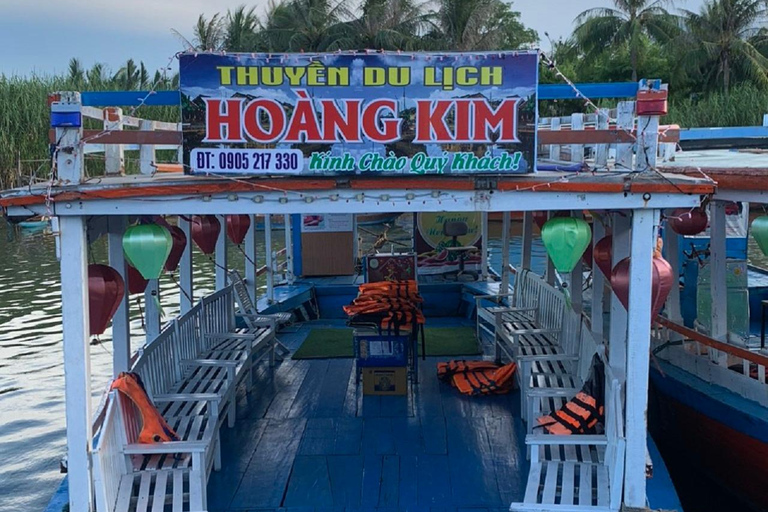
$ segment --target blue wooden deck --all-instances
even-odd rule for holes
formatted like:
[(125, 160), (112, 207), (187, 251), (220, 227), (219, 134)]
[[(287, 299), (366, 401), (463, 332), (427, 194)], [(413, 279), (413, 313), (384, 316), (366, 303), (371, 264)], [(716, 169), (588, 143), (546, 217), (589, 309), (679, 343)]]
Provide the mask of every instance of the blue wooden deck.
[[(492, 397), (470, 398), (461, 396), (449, 386), (439, 382), (435, 375), (435, 362), (448, 358), (429, 358), (420, 367), (419, 387), (403, 397), (363, 396), (354, 379), (352, 359), (284, 361), (273, 370), (262, 366), (257, 375), (252, 393), (241, 390), (236, 428), (222, 430), (223, 469), (213, 473), (209, 485), (208, 512), (287, 510), (304, 511), (386, 511), (506, 511), (511, 502), (522, 500), (527, 469), (523, 444), (525, 431), (519, 416), (519, 398), (516, 393)], [(342, 326), (343, 322), (324, 320), (309, 323), (279, 337), (290, 349), (297, 349), (312, 327)], [(430, 326), (468, 325), (462, 319), (430, 319)]]

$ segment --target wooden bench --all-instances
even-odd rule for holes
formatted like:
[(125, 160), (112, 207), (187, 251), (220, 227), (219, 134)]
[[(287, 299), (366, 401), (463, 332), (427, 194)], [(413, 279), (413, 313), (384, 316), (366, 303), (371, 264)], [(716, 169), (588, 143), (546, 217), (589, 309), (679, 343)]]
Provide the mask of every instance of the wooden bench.
[(495, 295), (481, 295), (475, 296), (476, 308), (476, 335), (478, 340), (482, 340), (481, 336), (486, 333), (495, 340), (497, 320), (497, 313), (502, 312), (507, 313), (507, 317), (523, 321), (527, 320), (536, 321), (535, 314), (538, 308), (535, 293), (531, 288), (535, 284), (531, 279), (535, 274), (528, 270), (522, 270), (517, 273), (515, 280), (514, 289), (512, 293), (503, 292)]
[[(625, 447), (620, 384), (611, 374), (606, 390), (606, 435), (528, 435), (525, 443), (531, 447), (531, 464), (523, 502), (510, 504), (510, 511), (585, 511), (616, 512), (621, 508)], [(610, 374), (606, 364), (606, 377)]]
[(207, 476), (213, 463), (212, 450), (215, 419), (204, 415), (188, 420), (176, 421), (172, 417), (169, 421), (183, 440), (151, 444), (137, 444), (136, 439), (141, 427), (135, 405), (116, 391), (112, 391), (109, 395), (104, 421), (95, 442), (93, 458), (94, 489), (97, 508), (100, 512), (156, 512), (164, 510), (202, 512), (206, 511), (206, 496)]

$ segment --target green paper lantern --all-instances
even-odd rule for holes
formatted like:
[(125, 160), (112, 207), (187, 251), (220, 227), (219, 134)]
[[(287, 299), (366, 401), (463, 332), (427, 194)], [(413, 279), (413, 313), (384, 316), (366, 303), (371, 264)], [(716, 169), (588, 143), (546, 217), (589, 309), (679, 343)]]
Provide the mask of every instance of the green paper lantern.
[(591, 240), (591, 231), (588, 223), (582, 219), (567, 217), (555, 217), (547, 221), (541, 230), (541, 237), (549, 257), (558, 271), (562, 273), (571, 272), (588, 247)]
[(123, 247), (126, 259), (146, 279), (156, 279), (160, 276), (173, 245), (172, 237), (168, 229), (156, 224), (134, 225), (127, 229), (123, 237)]
[(756, 218), (755, 218), (751, 225), (751, 233), (764, 255), (768, 256), (768, 216), (761, 216)]

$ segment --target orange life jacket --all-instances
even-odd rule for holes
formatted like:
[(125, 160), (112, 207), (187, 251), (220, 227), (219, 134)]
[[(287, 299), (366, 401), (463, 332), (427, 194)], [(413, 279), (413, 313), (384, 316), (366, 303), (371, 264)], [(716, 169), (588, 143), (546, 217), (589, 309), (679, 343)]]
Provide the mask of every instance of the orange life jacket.
[(599, 422), (603, 422), (604, 412), (603, 406), (598, 404), (595, 398), (582, 391), (558, 410), (551, 414), (537, 418), (540, 427), (550, 434), (560, 435), (583, 434), (590, 434), (595, 433), (595, 428)]
[(181, 440), (167, 423), (150, 399), (138, 374), (127, 372), (123, 372), (112, 382), (111, 389), (120, 391), (132, 401), (138, 409), (141, 416), (142, 426), (138, 439), (139, 443), (146, 444), (175, 441)]
[(513, 377), (516, 370), (516, 364), (512, 363), (502, 366), (486, 361), (470, 361), (461, 360), (438, 364), (438, 377), (449, 382), (463, 394), (474, 396), (486, 394), (504, 394), (513, 389), (514, 383)]

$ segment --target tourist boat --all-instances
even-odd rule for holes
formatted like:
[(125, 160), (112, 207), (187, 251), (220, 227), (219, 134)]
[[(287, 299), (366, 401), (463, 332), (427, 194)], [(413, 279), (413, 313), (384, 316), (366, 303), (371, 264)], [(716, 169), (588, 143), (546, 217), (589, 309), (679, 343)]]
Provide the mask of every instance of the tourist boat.
[[(654, 334), (653, 349), (657, 363), (651, 365), (651, 428), (662, 446), (674, 446), (679, 458), (686, 458), (700, 481), (712, 482), (728, 491), (732, 501), (726, 506), (768, 511), (768, 498), (762, 487), (768, 472), (764, 465), (768, 452), (768, 382), (766, 376), (768, 354), (761, 336), (766, 271), (747, 264), (747, 231), (750, 207), (765, 205), (765, 162), (751, 152), (709, 151), (707, 158), (710, 164), (700, 169), (718, 183), (718, 189), (709, 204), (709, 231), (697, 237), (682, 236), (670, 230), (666, 234), (667, 256), (677, 274), (683, 277), (683, 286), (672, 290), (665, 314)], [(666, 172), (692, 174), (702, 159), (684, 154), (673, 164), (667, 164)], [(696, 272), (704, 272), (706, 279), (696, 278)], [(763, 130), (761, 137), (768, 137), (768, 130)], [(757, 239), (761, 233), (752, 233)]]
[[(457, 95), (507, 141), (505, 154), (463, 155), (454, 173), (312, 173), (302, 151), (327, 153), (327, 145), (293, 141), (289, 147), (224, 148), (203, 143), (236, 135), (237, 122), (224, 131), (197, 126), (208, 116), (226, 124), (227, 108), (258, 102), (245, 87), (231, 86), (237, 96), (226, 108), (199, 93), (228, 66), (326, 66), (330, 76), (365, 80), (357, 64), (426, 68), (445, 59), (461, 70), (465, 54), (375, 53), (354, 54), (246, 55), (182, 54), (181, 92), (56, 93), (51, 97), (53, 140), (68, 151), (56, 151), (59, 182), (2, 192), (0, 205), (10, 217), (53, 209), (57, 249), (61, 261), (68, 475), (50, 510), (67, 503), (70, 512), (174, 509), (185, 511), (338, 507), (363, 510), (416, 508), (617, 511), (623, 507), (681, 509), (671, 482), (646, 429), (652, 312), (658, 305), (658, 289), (651, 286), (658, 228), (663, 210), (694, 207), (718, 190), (711, 178), (656, 172), (657, 144), (674, 144), (678, 131), (657, 129), (666, 92), (658, 81), (587, 86), (590, 96), (624, 98), (620, 128), (600, 127), (587, 133), (537, 130), (536, 103), (541, 98), (573, 99), (580, 88), (537, 85), (538, 52), (479, 53), (459, 77), (484, 69), (484, 80), (497, 80), (492, 104), (475, 85), (462, 86)], [(355, 302), (364, 280), (415, 279), (422, 306), (409, 322), (423, 314), (427, 328), (446, 328), (481, 352), (473, 358), (517, 364), (518, 389), (506, 395), (465, 396), (435, 378), (435, 363), (448, 358), (417, 353), (425, 337), (393, 335), (382, 322), (377, 354), (394, 355), (394, 343), (403, 343), (406, 365), (357, 375), (364, 359), (298, 359), (297, 352), (316, 329), (346, 326), (343, 306)], [(416, 213), (415, 231), (434, 248), (423, 260), (414, 252), (369, 256), (364, 277), (355, 274), (356, 236), (352, 214)], [(617, 159), (637, 171), (629, 181), (625, 172), (535, 171), (537, 146), (594, 144), (600, 160), (618, 140)], [(601, 213), (593, 235), (598, 241), (610, 227), (614, 238), (611, 267), (626, 265), (625, 282), (648, 284), (625, 287), (620, 294), (632, 307), (626, 310), (593, 260), (591, 294), (582, 294), (588, 228), (582, 218), (584, 210)], [(182, 103), (185, 136), (155, 123), (156, 130), (123, 130), (117, 120), (103, 131), (82, 130), (82, 115), (127, 121), (113, 105), (175, 105)], [(124, 144), (141, 143), (142, 178), (107, 174), (97, 181), (84, 177), (82, 151), (86, 144)], [(483, 256), (475, 268), (467, 265), (489, 238), (485, 212), (523, 212), (521, 262), (509, 262), (510, 215), (503, 215), (501, 280), (492, 279)], [(545, 276), (530, 271), (534, 211), (571, 211), (572, 218), (550, 220), (552, 226), (571, 226), (579, 232), (578, 243), (551, 248)], [(160, 216), (178, 216), (177, 249), (180, 314), (163, 324), (159, 314), (157, 277), (173, 247)], [(104, 329), (111, 318), (114, 385), (92, 409), (88, 334)], [(287, 216), (282, 262), (266, 250), (266, 296), (257, 295), (255, 215), (263, 215), (268, 228), (273, 216)], [(535, 425), (568, 404), (589, 383), (596, 383), (594, 411), (567, 436)], [(128, 260), (148, 281), (145, 309), (146, 339), (132, 339), (128, 325)], [(192, 280), (193, 244), (214, 260), (216, 290), (201, 297)], [(154, 174), (154, 147), (183, 142), (187, 172)], [(424, 167), (444, 164), (439, 133), (433, 132), (426, 152), (406, 153)], [(104, 235), (109, 243), (109, 266), (89, 264), (88, 244)], [(242, 280), (226, 257), (231, 237), (247, 254)], [(401, 114), (406, 139), (422, 109), (440, 101), (426, 100)], [(398, 121), (387, 115), (367, 125), (367, 137), (380, 137)], [(374, 117), (391, 105), (379, 86), (371, 96), (378, 107), (359, 114)], [(211, 171), (210, 160), (250, 168), (234, 176)], [(140, 375), (154, 408), (122, 374), (129, 371)], [(509, 165), (492, 173), (466, 172), (470, 165)], [(308, 95), (298, 90), (292, 112), (307, 108)], [(277, 158), (292, 170), (283, 174), (265, 161)], [(521, 81), (509, 99), (504, 80)], [(489, 131), (481, 127), (473, 140), (489, 142)], [(275, 101), (256, 104), (279, 116)], [(431, 97), (418, 86), (408, 100)], [(264, 244), (274, 247), (273, 229), (265, 230)], [(638, 121), (625, 107), (637, 100)], [(251, 173), (255, 161), (270, 169)], [(265, 127), (246, 123), (255, 136)], [(403, 139), (398, 152), (418, 142)], [(478, 392), (496, 389), (492, 383), (476, 387)], [(646, 150), (633, 157), (633, 142)], [(496, 115), (508, 108), (518, 117)], [(418, 265), (429, 259), (430, 272)]]

